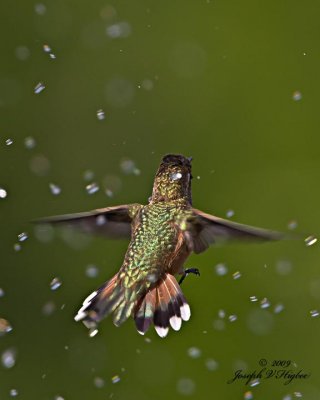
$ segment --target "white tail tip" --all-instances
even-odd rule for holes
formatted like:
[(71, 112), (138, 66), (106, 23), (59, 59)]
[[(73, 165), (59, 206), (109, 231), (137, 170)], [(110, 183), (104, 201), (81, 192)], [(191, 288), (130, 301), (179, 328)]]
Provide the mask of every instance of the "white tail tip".
[(175, 315), (176, 316), (172, 316), (169, 321), (172, 328), (176, 331), (180, 330), (182, 322), (181, 318), (179, 318), (179, 317)]
[(189, 305), (186, 303), (185, 303), (180, 307), (180, 311), (182, 320), (187, 321), (190, 319), (191, 313)]
[(164, 327), (155, 326), (155, 329), (158, 335), (162, 338), (166, 337), (168, 333), (169, 329), (168, 327), (164, 328)]

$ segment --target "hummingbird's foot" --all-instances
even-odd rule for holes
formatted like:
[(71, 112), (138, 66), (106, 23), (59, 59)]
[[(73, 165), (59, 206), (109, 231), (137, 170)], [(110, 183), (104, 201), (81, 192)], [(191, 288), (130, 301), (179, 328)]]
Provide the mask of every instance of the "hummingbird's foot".
[(179, 285), (183, 284), (182, 283), (185, 279), (190, 273), (200, 276), (200, 271), (196, 268), (187, 268), (189, 269), (185, 269), (179, 282)]

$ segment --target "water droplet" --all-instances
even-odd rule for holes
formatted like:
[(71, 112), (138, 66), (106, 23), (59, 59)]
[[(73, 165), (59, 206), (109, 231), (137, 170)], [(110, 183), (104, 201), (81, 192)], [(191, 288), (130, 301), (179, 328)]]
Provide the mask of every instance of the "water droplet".
[(13, 328), (12, 327), (8, 320), (4, 319), (5, 318), (0, 318), (0, 337), (3, 334), (11, 332)]
[(292, 95), (292, 99), (295, 101), (300, 101), (302, 98), (302, 93), (300, 91), (296, 90), (297, 91), (294, 91)]
[(83, 179), (86, 181), (91, 181), (93, 180), (95, 175), (93, 171), (89, 169), (87, 170), (85, 170), (83, 174)]
[(302, 398), (302, 393), (297, 391), (296, 391), (292, 394), (297, 398)]
[(15, 397), (18, 396), (18, 392), (17, 389), (11, 389), (10, 391), (10, 395), (11, 397)]
[(316, 237), (312, 236), (308, 236), (305, 240), (305, 242), (306, 246), (310, 246), (314, 245), (317, 241), (318, 239)]
[(0, 187), (0, 198), (3, 199), (7, 197), (7, 191), (3, 188)]
[(54, 400), (64, 400), (64, 397), (63, 397), (59, 395), (58, 395), (54, 397)]
[(154, 85), (153, 81), (149, 79), (144, 79), (142, 82), (141, 87), (145, 90), (149, 91), (153, 89)]
[(233, 217), (235, 213), (234, 210), (230, 209), (231, 210), (227, 210), (226, 214), (227, 218), (229, 218)]
[(48, 44), (44, 44), (43, 47), (44, 52), (46, 53), (50, 53), (52, 49), (51, 48)]
[(98, 109), (96, 113), (98, 121), (99, 120), (104, 120), (105, 118), (105, 113), (102, 109)]
[(105, 189), (105, 193), (109, 198), (110, 196), (110, 198), (114, 196), (113, 192), (109, 189)]
[(176, 181), (181, 179), (182, 177), (182, 173), (180, 172), (174, 172), (176, 173), (172, 173), (170, 176), (170, 178), (172, 181)]
[(222, 276), (227, 274), (228, 270), (227, 266), (226, 265), (222, 263), (218, 263), (215, 267), (215, 271), (218, 276)]
[(225, 329), (225, 321), (221, 319), (218, 319), (213, 321), (213, 326), (215, 330), (221, 331)]
[(238, 370), (248, 371), (248, 366), (246, 362), (244, 360), (240, 359), (235, 359), (232, 363), (232, 368), (234, 372)]
[(122, 171), (126, 174), (136, 174), (137, 176), (137, 171), (139, 171), (137, 167), (136, 166), (134, 161), (130, 159), (122, 159), (120, 163), (120, 167)]
[(260, 336), (269, 334), (272, 330), (274, 326), (274, 320), (275, 316), (274, 315), (259, 308), (255, 308), (248, 313), (247, 318), (247, 325), (249, 330), (256, 335)]
[(23, 61), (27, 60), (29, 58), (30, 54), (30, 50), (25, 46), (17, 46), (15, 50), (15, 55), (18, 60)]
[(137, 176), (141, 174), (141, 170), (137, 168), (134, 168), (133, 173), (133, 174)]
[(50, 53), (49, 56), (51, 59), (56, 59), (56, 55), (54, 53)]
[(250, 382), (249, 383), (250, 387), (255, 387), (259, 385), (260, 384), (260, 380), (259, 379), (255, 379)]
[(103, 226), (107, 221), (107, 219), (105, 215), (99, 215), (96, 217), (96, 221), (95, 221), (97, 226)]
[(195, 391), (196, 386), (193, 380), (189, 378), (180, 378), (178, 381), (176, 386), (177, 392), (183, 395), (192, 395)]
[(50, 183), (49, 186), (51, 193), (56, 196), (60, 194), (61, 192), (61, 187), (60, 187), (57, 185), (53, 183)]
[(32, 149), (36, 146), (36, 142), (34, 138), (30, 136), (24, 139), (24, 144), (27, 149)]
[(96, 336), (98, 334), (98, 330), (97, 328), (93, 328), (89, 330), (89, 337), (91, 337), (91, 338)]
[(297, 228), (298, 224), (299, 223), (295, 220), (292, 220), (288, 222), (288, 226), (287, 224), (289, 230), (293, 230)]
[(94, 183), (91, 183), (87, 185), (86, 186), (86, 190), (89, 195), (91, 195), (97, 193), (100, 189), (99, 185), (97, 183), (93, 182)]
[(108, 26), (106, 29), (106, 32), (109, 37), (113, 39), (120, 38), (124, 38), (128, 37), (131, 33), (131, 27), (129, 23), (125, 21)]
[(120, 382), (120, 380), (121, 380), (119, 375), (116, 375), (112, 377), (111, 380), (113, 384)]
[[(115, 77), (110, 79), (105, 88), (105, 93), (106, 101), (111, 105), (118, 108), (122, 108), (128, 106), (133, 100), (135, 96), (135, 88), (132, 82), (125, 79), (121, 77)], [(133, 109), (133, 115), (135, 112)]]
[(47, 243), (53, 240), (55, 232), (53, 227), (51, 225), (47, 224), (39, 224), (34, 226), (34, 235), (39, 242)]
[(292, 264), (290, 261), (286, 260), (279, 260), (276, 265), (276, 272), (280, 275), (287, 275), (291, 273), (292, 269)]
[(228, 319), (229, 319), (230, 322), (235, 322), (237, 319), (237, 315), (229, 315)]
[(45, 303), (42, 308), (42, 314), (46, 316), (49, 316), (53, 314), (56, 309), (56, 306), (54, 302), (53, 301), (49, 301)]
[(57, 290), (62, 284), (62, 283), (59, 278), (55, 277), (55, 279), (54, 277), (50, 283), (50, 289), (53, 291)]
[(150, 273), (146, 276), (146, 280), (149, 282), (154, 283), (158, 281), (159, 277), (160, 276), (156, 273)]
[(9, 348), (3, 352), (1, 356), (1, 360), (3, 367), (7, 368), (8, 369), (12, 368), (15, 365), (16, 361), (16, 350), (12, 348)]
[(8, 146), (12, 145), (13, 144), (13, 140), (10, 138), (9, 138), (5, 140), (5, 144)]
[(214, 371), (218, 369), (219, 365), (219, 363), (215, 360), (211, 358), (210, 358), (205, 361), (206, 368), (210, 371)]
[(30, 166), (31, 171), (37, 175), (38, 176), (43, 176), (47, 175), (50, 169), (50, 161), (44, 155), (40, 154), (33, 157), (32, 157), (29, 164)]
[(20, 244), (19, 243), (15, 243), (13, 247), (14, 249), (14, 251), (19, 252), (21, 249), (22, 248)]
[(94, 384), (97, 388), (101, 388), (104, 387), (105, 383), (105, 380), (103, 378), (99, 377), (95, 377), (94, 380)]
[(244, 394), (244, 400), (252, 400), (253, 398), (253, 393), (250, 391), (246, 391)]
[(5, 293), (5, 292), (1, 287), (0, 290), (0, 298), (3, 297), (4, 297)]
[(44, 15), (46, 12), (46, 6), (42, 3), (36, 3), (34, 7), (35, 12), (39, 15)]
[(255, 296), (250, 296), (249, 298), (251, 302), (257, 302), (258, 300), (259, 299)]
[(320, 314), (318, 310), (311, 310), (310, 312), (310, 316), (314, 318), (317, 317), (319, 317)]
[(282, 400), (292, 400), (292, 396), (289, 394), (287, 395), (285, 395)]
[(241, 273), (239, 271), (235, 271), (237, 272), (233, 273), (233, 279), (236, 280), (240, 278), (241, 277)]
[(97, 266), (92, 264), (88, 264), (90, 265), (87, 265), (85, 273), (87, 277), (92, 278), (94, 278), (98, 276), (99, 272), (99, 270)]
[(41, 93), (45, 88), (45, 85), (41, 82), (40, 82), (35, 86), (34, 91), (34, 93), (37, 94)]
[(202, 352), (201, 351), (199, 348), (195, 347), (190, 347), (187, 351), (188, 356), (195, 359), (195, 358), (199, 358), (200, 357)]
[(147, 337), (144, 338), (144, 339), (146, 343), (149, 343), (147, 344), (151, 343), (151, 339)]
[(221, 308), (218, 312), (218, 314), (219, 318), (223, 318), (221, 319), (225, 318), (226, 314), (226, 312), (222, 309)]
[(263, 298), (260, 302), (260, 307), (263, 309), (269, 308), (271, 304), (270, 303), (268, 299), (267, 298)]
[(274, 306), (274, 310), (273, 310), (275, 314), (278, 314), (283, 311), (285, 307), (284, 306), (282, 303), (279, 303)]
[(103, 182), (104, 187), (106, 190), (106, 194), (108, 195), (107, 191), (110, 191), (112, 194), (112, 196), (118, 192), (121, 189), (122, 183), (121, 179), (118, 176), (114, 175), (108, 175), (104, 177)]
[(28, 234), (25, 232), (23, 232), (19, 234), (18, 237), (19, 242), (23, 242), (27, 240), (28, 238)]

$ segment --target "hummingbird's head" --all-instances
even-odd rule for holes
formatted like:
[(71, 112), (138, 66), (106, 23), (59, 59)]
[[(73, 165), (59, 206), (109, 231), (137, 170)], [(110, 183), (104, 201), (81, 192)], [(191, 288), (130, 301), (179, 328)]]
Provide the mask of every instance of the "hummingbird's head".
[(192, 177), (191, 172), (191, 165), (192, 157), (185, 157), (182, 155), (169, 154), (164, 156), (161, 162), (155, 177), (151, 202), (167, 201), (179, 199), (186, 199), (191, 203), (191, 181)]

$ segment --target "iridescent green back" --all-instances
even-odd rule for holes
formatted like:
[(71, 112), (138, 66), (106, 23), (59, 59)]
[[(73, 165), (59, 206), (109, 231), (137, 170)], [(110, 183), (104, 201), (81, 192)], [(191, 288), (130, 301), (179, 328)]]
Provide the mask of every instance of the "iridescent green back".
[(177, 231), (174, 225), (175, 221), (180, 220), (182, 215), (188, 211), (189, 205), (186, 200), (180, 199), (169, 202), (164, 202), (152, 203), (142, 206), (136, 217), (136, 223), (132, 235), (132, 239), (129, 245), (119, 277), (121, 278), (124, 286), (128, 288), (135, 286), (136, 295), (143, 289), (145, 289), (158, 280), (159, 276), (165, 271), (168, 266), (166, 262), (170, 257), (174, 251), (177, 243)]

